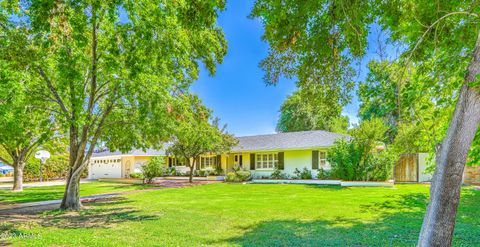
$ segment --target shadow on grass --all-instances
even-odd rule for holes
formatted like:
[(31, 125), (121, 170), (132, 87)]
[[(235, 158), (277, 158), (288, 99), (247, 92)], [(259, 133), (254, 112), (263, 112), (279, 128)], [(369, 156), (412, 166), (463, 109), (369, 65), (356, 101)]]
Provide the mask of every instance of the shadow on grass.
[(122, 205), (133, 202), (122, 197), (110, 197), (93, 202), (85, 203), (83, 209), (77, 212), (73, 212), (58, 210), (51, 211), (44, 213), (42, 218), (39, 224), (45, 227), (71, 228), (108, 228), (112, 227), (116, 224), (132, 221), (141, 221), (154, 220), (158, 218), (158, 216), (141, 214), (139, 211), (132, 207)]
[(38, 237), (37, 235), (29, 233), (25, 231), (19, 230), (13, 223), (1, 222), (0, 223), (0, 246), (11, 246), (11, 243), (8, 241), (13, 238), (34, 238)]
[(46, 186), (44, 187), (39, 187), (34, 190), (27, 190), (27, 189), (22, 192), (13, 192), (9, 190), (0, 191), (0, 204), (9, 204), (22, 203), (38, 201), (55, 200), (63, 197), (64, 192), (62, 188), (59, 188), (55, 191), (50, 188)]
[[(405, 195), (397, 196), (380, 203), (365, 204), (360, 207), (360, 212), (367, 214), (373, 214), (379, 217), (374, 221), (363, 221), (356, 218), (340, 217), (330, 220), (309, 220), (305, 221), (295, 220), (281, 220), (265, 221), (258, 224), (241, 228), (245, 233), (241, 236), (221, 240), (211, 244), (221, 244), (247, 246), (415, 246), (423, 219), (424, 213), (428, 200), (426, 195), (421, 193), (416, 193)], [(462, 202), (457, 215), (457, 222), (452, 246), (480, 246), (480, 223), (478, 210), (480, 205), (480, 192), (478, 193), (467, 193), (463, 195)], [(476, 218), (472, 219), (474, 213)]]

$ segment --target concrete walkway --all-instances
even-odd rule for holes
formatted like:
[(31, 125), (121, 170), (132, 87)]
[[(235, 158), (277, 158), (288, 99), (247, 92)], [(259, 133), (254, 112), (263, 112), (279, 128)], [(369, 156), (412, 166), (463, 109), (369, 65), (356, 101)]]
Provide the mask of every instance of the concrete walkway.
[[(56, 180), (54, 181), (39, 182), (25, 183), (23, 184), (23, 188), (42, 187), (46, 186), (65, 185), (65, 180)], [(0, 184), (0, 190), (8, 190), (12, 189), (13, 184)], [(81, 183), (88, 183), (96, 181), (97, 180), (81, 180), (80, 184)]]
[(13, 182), (14, 181), (13, 177), (0, 177), (0, 183), (9, 182)]

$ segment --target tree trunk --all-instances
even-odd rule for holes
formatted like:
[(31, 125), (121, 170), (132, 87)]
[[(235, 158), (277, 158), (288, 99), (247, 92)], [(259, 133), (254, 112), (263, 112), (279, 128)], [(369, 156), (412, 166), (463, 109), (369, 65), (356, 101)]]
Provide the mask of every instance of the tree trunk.
[(194, 162), (190, 167), (189, 182), (192, 183), (193, 181), (193, 176), (194, 166)]
[(14, 182), (12, 190), (18, 192), (23, 191), (23, 176), (24, 162), (20, 161), (14, 161), (13, 165), (14, 169)]
[(64, 195), (60, 208), (64, 210), (80, 210), (82, 206), (80, 200), (80, 196), (79, 191), (81, 174), (85, 168), (84, 163), (84, 157), (83, 153), (85, 152), (84, 145), (77, 145), (71, 141), (70, 148), (70, 152), (69, 171), (66, 184)]
[(67, 181), (64, 195), (60, 208), (64, 210), (79, 210), (82, 206), (81, 202), (80, 201), (80, 193), (79, 195), (80, 184), (81, 172), (70, 172)]
[(473, 59), (470, 63), (463, 87), (462, 87), (450, 125), (444, 140), (436, 155), (436, 168), (430, 190), (430, 200), (419, 237), (418, 246), (451, 246), (457, 208), (459, 203), (463, 171), (469, 151), (480, 121), (480, 96), (478, 87), (474, 88), (468, 87), (469, 83), (473, 82), (480, 73), (480, 35), (473, 54)]

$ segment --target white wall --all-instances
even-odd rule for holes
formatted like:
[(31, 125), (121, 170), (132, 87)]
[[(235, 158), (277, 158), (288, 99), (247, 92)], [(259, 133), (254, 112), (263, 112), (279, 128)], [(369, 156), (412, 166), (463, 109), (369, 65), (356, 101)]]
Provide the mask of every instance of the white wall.
[[(291, 177), (295, 176), (294, 171), (296, 169), (303, 170), (305, 166), (308, 170), (312, 171), (313, 178), (316, 178), (318, 171), (318, 169), (312, 170), (312, 150), (292, 150), (290, 151), (284, 151), (284, 169), (282, 172), (290, 176)], [(273, 169), (269, 170), (256, 169), (254, 172), (254, 178), (261, 178), (262, 176), (269, 177), (274, 170)], [(246, 163), (249, 169), (250, 166), (250, 155), (248, 155), (248, 159), (245, 163), (245, 155), (244, 158), (244, 165)], [(325, 170), (330, 170), (331, 168), (328, 163), (322, 168)], [(325, 151), (324, 149), (320, 151)], [(262, 153), (261, 151), (257, 153)]]
[(432, 174), (425, 174), (425, 170), (427, 166), (428, 153), (419, 153), (418, 156), (419, 175), (419, 182), (424, 182), (431, 181), (432, 177)]

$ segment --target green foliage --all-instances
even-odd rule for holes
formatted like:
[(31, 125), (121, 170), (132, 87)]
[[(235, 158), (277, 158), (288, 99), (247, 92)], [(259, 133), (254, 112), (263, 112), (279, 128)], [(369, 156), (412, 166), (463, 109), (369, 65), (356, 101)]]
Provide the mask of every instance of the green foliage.
[[(172, 145), (168, 147), (167, 153), (172, 154), (177, 157), (182, 157), (188, 160), (192, 160), (197, 161), (201, 154), (215, 153), (219, 154), (229, 151), (238, 141), (231, 135), (226, 132), (225, 128), (219, 128), (219, 120), (212, 117), (210, 110), (205, 107), (197, 96), (185, 94), (178, 97), (182, 97), (183, 101), (174, 107), (179, 108), (181, 113), (176, 117), (177, 121), (175, 123), (176, 127), (173, 131), (174, 136)], [(195, 163), (188, 163), (187, 165), (192, 171)]]
[(343, 139), (338, 139), (340, 140), (336, 140), (332, 148), (328, 152), (327, 159), (331, 166), (331, 173), (333, 178), (351, 181), (354, 180), (360, 180), (363, 175), (357, 172), (360, 161), (361, 153), (357, 151), (354, 142)]
[(280, 170), (276, 167), (275, 166), (275, 170), (271, 173), (270, 178), (275, 179), (288, 179), (288, 175), (286, 174), (281, 170)]
[(251, 172), (246, 170), (242, 170), (238, 171), (235, 171), (227, 173), (225, 180), (227, 182), (243, 182), (247, 181), (251, 179)]
[(302, 170), (300, 170), (297, 168), (295, 168), (294, 173), (295, 174), (294, 178), (299, 179), (312, 179), (313, 177), (310, 169), (309, 171), (305, 166)]
[[(202, 1), (171, 1), (167, 3), (151, 0), (141, 1), (69, 1), (17, 2), (0, 0), (0, 61), (10, 61), (16, 72), (25, 72), (34, 85), (28, 86), (30, 94), (39, 102), (51, 102), (46, 111), (62, 133), (68, 133), (70, 146), (70, 174), (76, 176), (86, 169), (88, 160), (100, 141), (111, 150), (129, 151), (134, 148), (155, 148), (170, 139), (174, 121), (171, 106), (178, 100), (177, 96), (188, 90), (191, 83), (198, 78), (200, 67), (204, 66), (211, 75), (215, 74), (217, 64), (222, 62), (227, 50), (226, 40), (216, 21), (218, 15), (225, 7), (224, 0)], [(61, 205), (66, 208), (79, 208), (78, 197), (71, 205)]]
[(136, 173), (130, 173), (130, 178), (138, 179), (142, 179), (143, 181), (144, 177), (143, 173), (138, 172)]
[(154, 178), (156, 177), (160, 177), (168, 174), (168, 170), (166, 166), (165, 165), (165, 161), (164, 157), (163, 157), (158, 156), (154, 157), (144, 165), (142, 167), (142, 172), (144, 179), (148, 182), (146, 183), (151, 183)]
[(480, 164), (480, 129), (479, 129), (476, 134), (476, 136), (472, 145), (469, 155), (468, 165), (475, 166), (479, 166)]
[[(47, 160), (45, 164), (42, 165), (42, 176), (44, 180), (63, 179), (65, 178), (68, 172), (69, 160), (68, 154), (65, 150), (63, 153), (53, 153), (51, 157)], [(27, 161), (24, 171), (24, 177), (25, 181), (38, 181), (39, 178), (40, 162), (38, 159), (32, 158)]]
[(325, 170), (322, 168), (321, 167), (318, 171), (317, 175), (317, 179), (323, 180), (328, 179), (332, 178), (331, 177), (331, 171), (329, 170)]
[(308, 95), (304, 95), (306, 90), (301, 90), (295, 92), (287, 98), (281, 107), (279, 120), (277, 124), (277, 130), (281, 132), (286, 132), (312, 130), (321, 130), (332, 131), (341, 133), (345, 133), (348, 128), (349, 123), (348, 118), (340, 115), (342, 108), (342, 106), (338, 103), (327, 97), (319, 98), (314, 101), (305, 100)]
[(360, 122), (361, 125), (351, 131), (352, 136), (352, 140), (340, 139), (335, 141), (334, 146), (328, 151), (327, 159), (332, 167), (331, 172), (331, 176), (338, 179), (355, 181), (359, 180), (368, 181), (384, 181), (391, 178), (394, 164), (398, 157), (396, 153), (388, 151), (378, 151), (377, 148), (382, 145), (381, 141), (385, 138), (385, 133), (388, 129), (381, 119), (373, 119)]
[[(250, 15), (259, 19), (265, 25), (263, 38), (270, 46), (269, 53), (260, 66), (266, 71), (265, 81), (269, 83), (277, 83), (282, 76), (298, 78), (299, 88), (307, 88), (318, 93), (336, 91), (337, 87), (348, 88), (348, 82), (353, 79), (352, 67), (357, 59), (364, 57), (368, 44), (367, 40), (370, 28), (377, 26), (384, 30), (388, 30), (388, 40), (400, 48), (400, 55), (391, 63), (384, 61), (369, 64), (371, 73), (358, 89), (362, 103), (360, 115), (363, 120), (379, 117), (384, 119), (389, 127), (387, 143), (393, 143), (397, 133), (408, 129), (408, 133), (403, 133), (395, 148), (400, 151), (403, 143), (410, 142), (405, 151), (412, 150), (433, 152), (435, 146), (444, 138), (461, 85), (465, 83), (465, 72), (469, 63), (472, 59), (472, 52), (478, 39), (480, 3), (476, 0), (458, 1), (434, 1), (422, 0), (382, 1), (372, 0), (360, 1), (340, 0), (336, 1), (266, 0), (257, 0)], [(477, 149), (480, 143), (478, 136), (473, 144), (469, 160), (471, 164), (479, 159)], [(313, 101), (316, 97), (305, 97), (304, 101)], [(475, 80), (470, 86), (477, 86), (479, 80)], [(407, 123), (403, 127), (398, 123)]]

